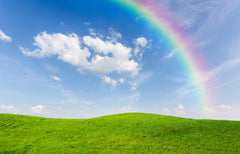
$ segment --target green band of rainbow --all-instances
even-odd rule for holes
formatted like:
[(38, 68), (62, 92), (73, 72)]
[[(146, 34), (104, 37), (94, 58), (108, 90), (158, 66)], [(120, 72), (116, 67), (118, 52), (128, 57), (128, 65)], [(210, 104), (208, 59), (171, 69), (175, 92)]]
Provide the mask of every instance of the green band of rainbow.
[(203, 58), (199, 54), (201, 53), (196, 48), (192, 42), (187, 36), (187, 34), (180, 30), (178, 25), (168, 14), (167, 10), (163, 7), (152, 0), (109, 0), (114, 3), (120, 6), (135, 14), (144, 18), (145, 22), (152, 26), (159, 35), (163, 36), (169, 44), (173, 47), (178, 49), (177, 53), (186, 69), (193, 83), (197, 98), (199, 102), (201, 108), (207, 107), (210, 102), (210, 98), (208, 95), (207, 87), (203, 82), (204, 77), (205, 63)]

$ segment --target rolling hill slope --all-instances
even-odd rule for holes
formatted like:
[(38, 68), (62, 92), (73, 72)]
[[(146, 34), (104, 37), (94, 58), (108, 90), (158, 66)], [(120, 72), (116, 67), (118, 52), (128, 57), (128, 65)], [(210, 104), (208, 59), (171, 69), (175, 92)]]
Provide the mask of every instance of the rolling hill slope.
[(0, 114), (0, 153), (174, 153), (240, 153), (240, 121), (227, 121), (205, 120), (197, 120), (151, 114), (137, 113), (128, 113), (124, 114), (119, 114), (89, 119), (53, 119), (18, 115), (4, 114)]

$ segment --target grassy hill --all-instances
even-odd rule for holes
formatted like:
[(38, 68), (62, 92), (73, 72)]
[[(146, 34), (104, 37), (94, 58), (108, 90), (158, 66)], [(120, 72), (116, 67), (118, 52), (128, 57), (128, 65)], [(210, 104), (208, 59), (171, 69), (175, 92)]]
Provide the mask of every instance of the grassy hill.
[(240, 121), (227, 121), (205, 120), (197, 120), (151, 114), (137, 113), (128, 113), (126, 114), (119, 114), (89, 119), (53, 119), (28, 116), (4, 114), (0, 114), (0, 153), (240, 153)]

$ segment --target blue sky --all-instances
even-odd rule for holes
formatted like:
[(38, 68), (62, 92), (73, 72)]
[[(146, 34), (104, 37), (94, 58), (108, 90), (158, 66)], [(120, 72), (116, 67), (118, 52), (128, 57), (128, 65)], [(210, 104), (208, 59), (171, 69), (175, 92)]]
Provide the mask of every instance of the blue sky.
[(207, 63), (208, 69), (205, 73), (208, 79), (214, 82), (210, 89), (216, 100), (210, 107), (200, 108), (196, 92), (187, 86), (193, 84), (181, 61), (177, 56), (175, 48), (168, 45), (163, 36), (156, 34), (153, 28), (145, 22), (141, 16), (136, 16), (124, 8), (108, 1), (90, 0), (86, 1), (68, 0), (34, 0), (30, 1), (2, 0), (0, 4), (0, 112), (41, 116), (46, 117), (69, 118), (87, 118), (117, 113), (132, 112), (145, 112), (193, 118), (228, 119), (240, 120), (240, 98), (239, 94), (240, 88), (240, 56), (239, 52), (240, 46), (240, 3), (233, 0), (192, 1), (188, 3), (184, 0), (158, 0), (159, 4), (167, 8), (179, 24), (179, 27), (187, 31), (201, 52)]

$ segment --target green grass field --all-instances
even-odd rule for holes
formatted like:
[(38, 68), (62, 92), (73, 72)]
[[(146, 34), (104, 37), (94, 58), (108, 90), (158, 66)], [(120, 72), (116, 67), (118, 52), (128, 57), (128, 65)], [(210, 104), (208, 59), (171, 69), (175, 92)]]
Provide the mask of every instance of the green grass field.
[(151, 114), (137, 113), (128, 113), (126, 114), (119, 114), (89, 119), (56, 119), (17, 115), (4, 114), (0, 114), (0, 153), (240, 153), (240, 121), (227, 121), (205, 120), (197, 120)]

